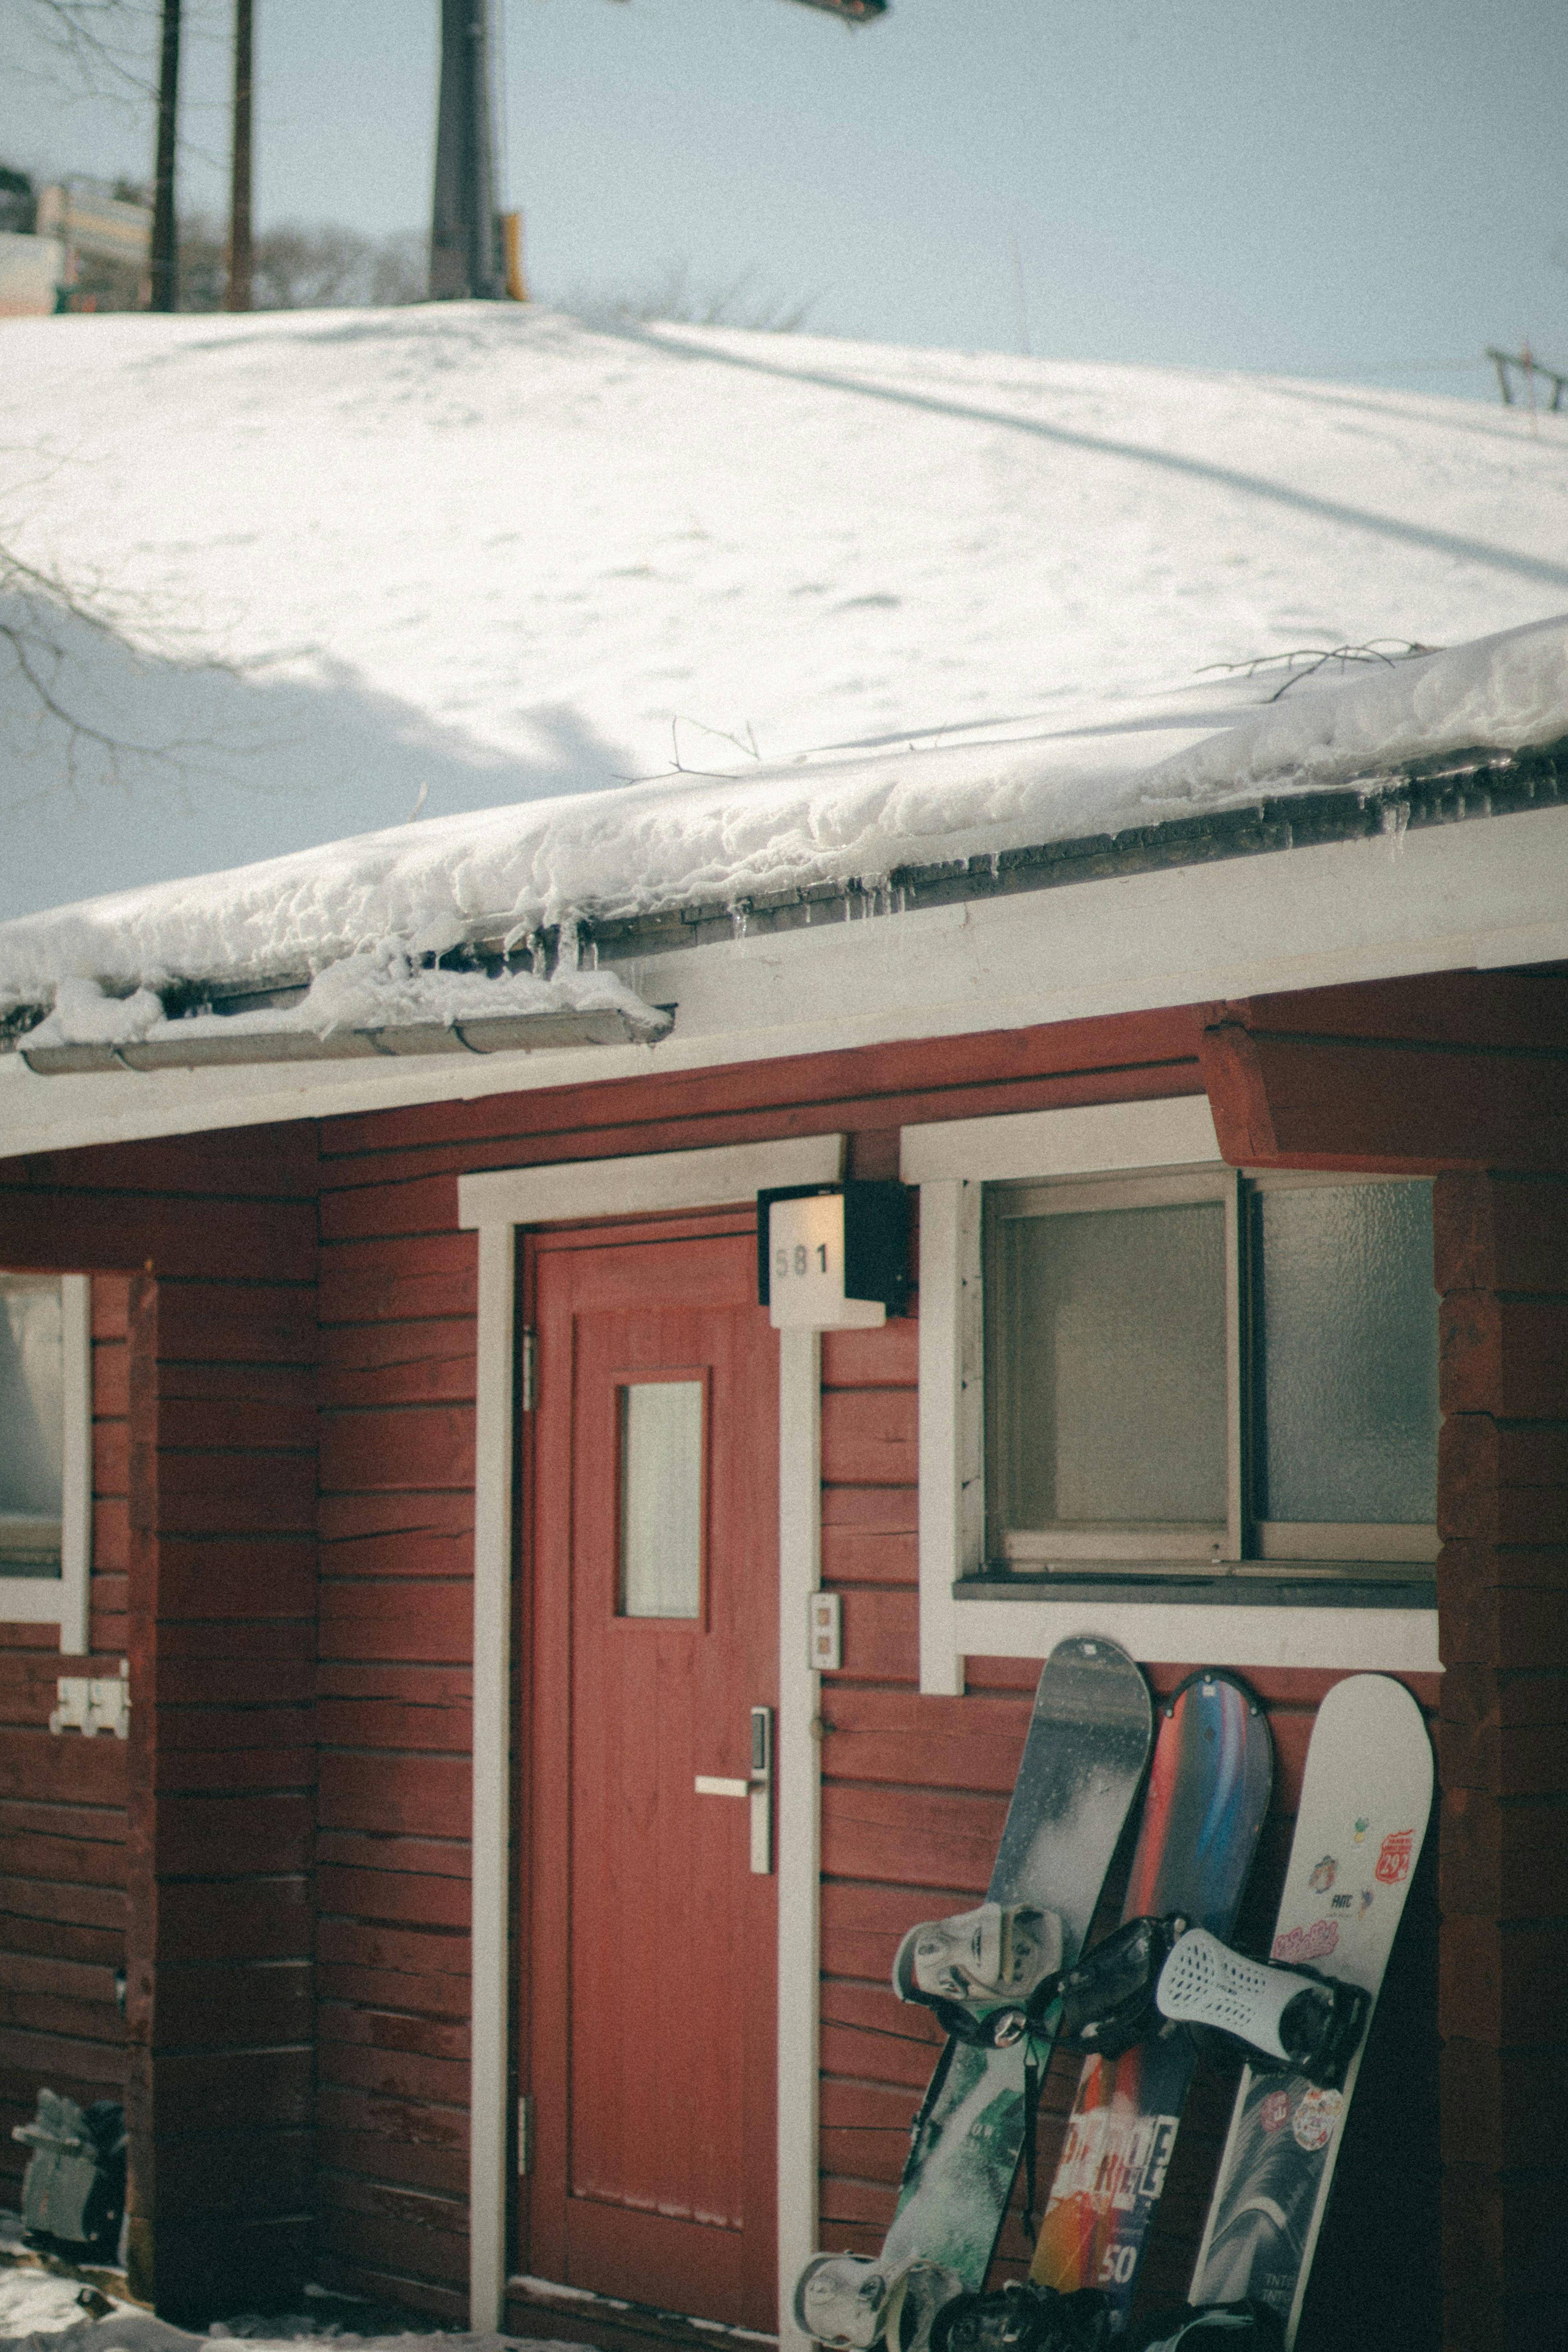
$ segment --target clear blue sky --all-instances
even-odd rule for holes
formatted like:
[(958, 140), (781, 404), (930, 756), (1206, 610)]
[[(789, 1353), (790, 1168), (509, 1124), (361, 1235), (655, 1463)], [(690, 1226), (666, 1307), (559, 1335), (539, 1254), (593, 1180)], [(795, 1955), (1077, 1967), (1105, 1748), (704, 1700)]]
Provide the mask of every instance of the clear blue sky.
[[(1036, 353), (1326, 374), (1489, 397), (1481, 345), (1529, 337), (1543, 360), (1568, 369), (1568, 163), (1561, 111), (1568, 82), (1568, 6), (1557, 0), (902, 0), (862, 31), (783, 0), (494, 0), (504, 24), (506, 192), (525, 211), (531, 276), (546, 298), (643, 289), (683, 263), (694, 286), (714, 289), (753, 271), (758, 293), (814, 298), (809, 324), (826, 331), (907, 342), (1018, 349), (1025, 331)], [(433, 158), (436, 0), (257, 0), (259, 217), (336, 218), (372, 232), (419, 226), (426, 210)], [(0, 158), (40, 171), (149, 173), (152, 129), (147, 107), (72, 97), (29, 32), (37, 0), (7, 0), (0, 38)], [(229, 0), (189, 0), (183, 200), (212, 210), (222, 199)]]

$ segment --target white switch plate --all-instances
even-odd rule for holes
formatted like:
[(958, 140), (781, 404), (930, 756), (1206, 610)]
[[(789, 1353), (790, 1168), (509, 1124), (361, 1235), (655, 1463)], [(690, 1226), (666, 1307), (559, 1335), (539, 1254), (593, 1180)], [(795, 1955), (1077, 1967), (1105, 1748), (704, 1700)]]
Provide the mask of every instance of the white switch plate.
[(809, 1596), (809, 1664), (811, 1671), (827, 1672), (839, 1670), (841, 1663), (841, 1596), (836, 1592), (818, 1591)]
[(124, 1740), (128, 1736), (130, 1702), (126, 1664), (122, 1662), (119, 1677), (62, 1677), (57, 1681), (57, 1704), (49, 1715), (48, 1728), (56, 1736), (73, 1728), (88, 1738), (105, 1730)]

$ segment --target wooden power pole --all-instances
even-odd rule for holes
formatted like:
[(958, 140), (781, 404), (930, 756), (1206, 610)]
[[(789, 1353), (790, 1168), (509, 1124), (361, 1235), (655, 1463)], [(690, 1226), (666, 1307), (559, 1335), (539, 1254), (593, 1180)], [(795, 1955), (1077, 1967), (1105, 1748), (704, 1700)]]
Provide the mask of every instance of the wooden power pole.
[(161, 48), (150, 280), (150, 308), (154, 311), (172, 312), (178, 309), (178, 235), (175, 205), (177, 107), (180, 46), (180, 0), (162, 0)]
[(254, 51), (253, 0), (235, 0), (230, 218), (225, 308), (230, 311), (248, 311), (253, 306), (253, 254), (252, 233), (253, 168), (252, 121)]
[(431, 299), (503, 299), (507, 292), (496, 215), (487, 0), (441, 0), (441, 61), (429, 287)]

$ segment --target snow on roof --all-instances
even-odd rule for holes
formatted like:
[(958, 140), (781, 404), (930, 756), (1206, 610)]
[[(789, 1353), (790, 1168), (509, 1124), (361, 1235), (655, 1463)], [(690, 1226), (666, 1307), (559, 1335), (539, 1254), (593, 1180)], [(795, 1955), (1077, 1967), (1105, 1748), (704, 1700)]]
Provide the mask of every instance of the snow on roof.
[(119, 894), (0, 926), (0, 1005), (49, 1001), (60, 982), (86, 977), (127, 988), (200, 976), (234, 982), (327, 966), (394, 939), (417, 952), (443, 952), (467, 937), (526, 933), (565, 919), (604, 919), (707, 901), (726, 905), (852, 877), (873, 886), (905, 865), (957, 859), (1241, 806), (1269, 795), (1386, 783), (1409, 763), (1477, 747), (1503, 751), (1568, 737), (1568, 619), (1537, 624), (1442, 653), (1301, 679), (1278, 700), (1279, 675), (1079, 714), (1079, 724), (969, 743), (843, 752), (721, 780), (677, 779), (400, 827), (230, 872)]
[[(15, 322), (0, 403), (8, 540), (28, 562), (103, 587), (140, 661), (74, 637), (57, 682), (139, 741), (174, 743), (169, 761), (130, 764), (118, 799), (91, 782), (91, 740), (74, 803), (57, 790), (69, 747), (47, 722), (24, 728), (18, 772), (31, 799), (12, 844), (68, 873), (70, 824), (91, 828), (131, 887), (0, 925), (0, 1005), (48, 1001), (64, 977), (136, 985), (313, 971), (390, 939), (417, 951), (560, 920), (757, 897), (1243, 804), (1255, 796), (1356, 782), (1407, 761), (1477, 746), (1502, 751), (1568, 734), (1568, 420), (1343, 387), (670, 328), (612, 332), (500, 305), (397, 312)], [(1456, 649), (1283, 682), (1207, 667), (1375, 639)], [(158, 881), (192, 844), (234, 845), (300, 845), (194, 880)], [(407, 815), (417, 781), (433, 786), (421, 821), (363, 831), (365, 817)], [(28, 717), (15, 677), (0, 691), (0, 715)]]

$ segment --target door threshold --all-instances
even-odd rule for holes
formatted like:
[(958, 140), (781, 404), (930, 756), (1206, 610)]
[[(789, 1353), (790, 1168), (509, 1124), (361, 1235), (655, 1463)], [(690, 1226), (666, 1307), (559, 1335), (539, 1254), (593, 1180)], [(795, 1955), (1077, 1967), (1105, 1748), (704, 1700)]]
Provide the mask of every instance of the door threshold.
[(550, 2314), (552, 2324), (567, 2333), (567, 2339), (603, 2347), (603, 2352), (637, 2352), (653, 2343), (706, 2347), (714, 2352), (719, 2347), (777, 2347), (778, 2336), (675, 2312), (559, 2283), (517, 2274), (507, 2281), (507, 2301)]

